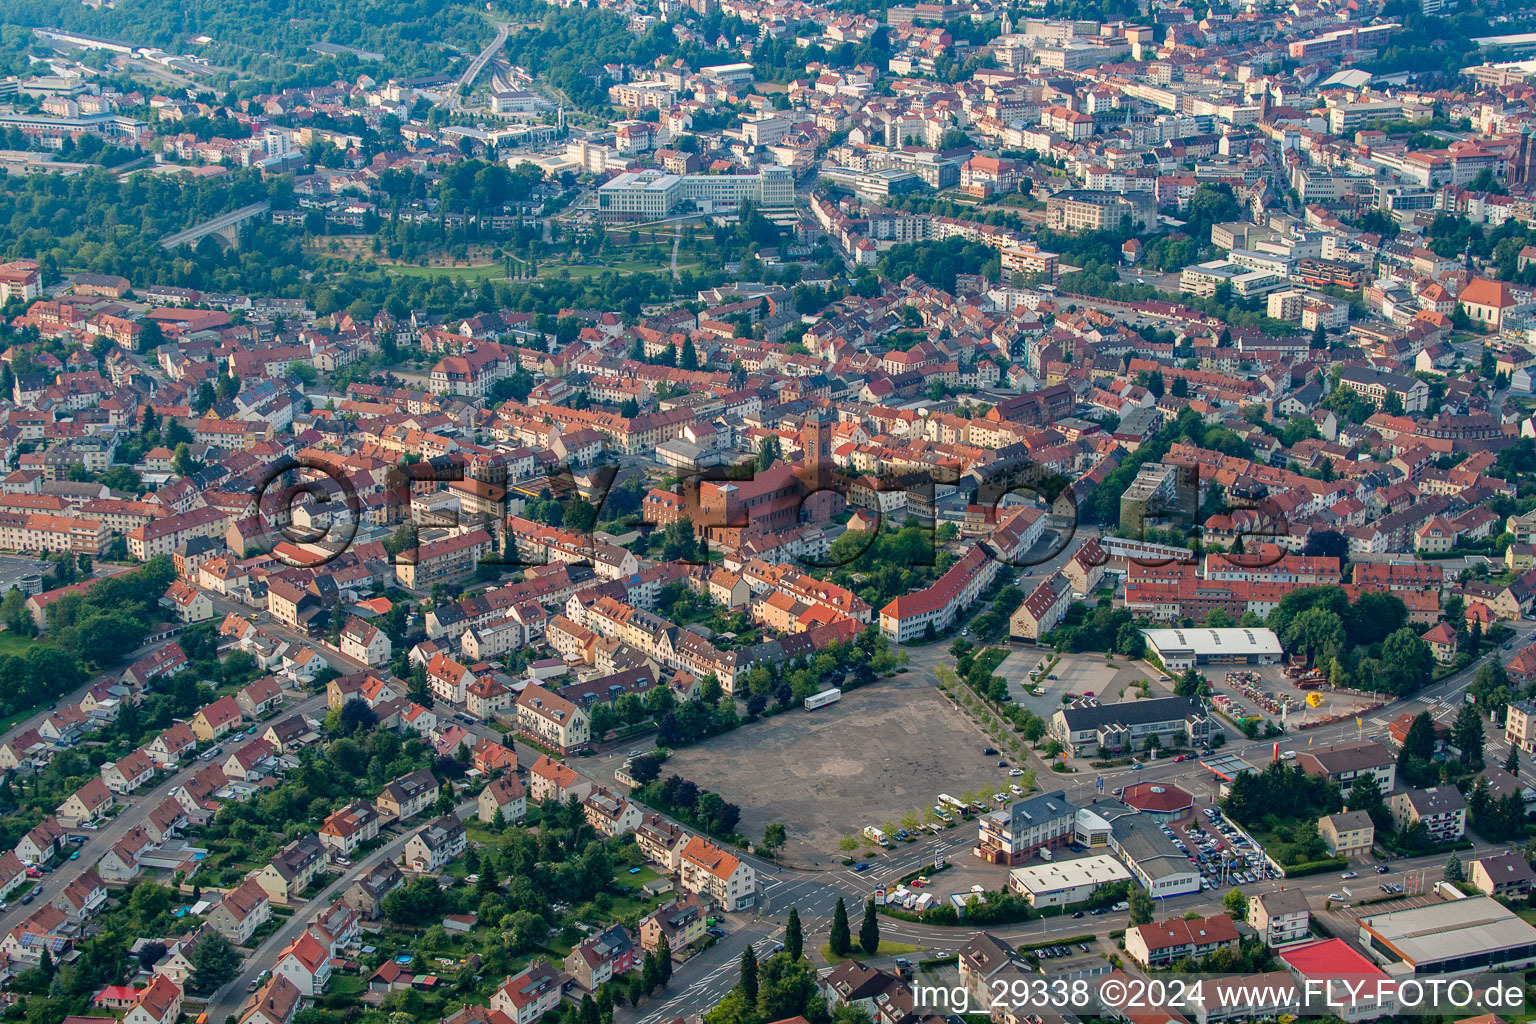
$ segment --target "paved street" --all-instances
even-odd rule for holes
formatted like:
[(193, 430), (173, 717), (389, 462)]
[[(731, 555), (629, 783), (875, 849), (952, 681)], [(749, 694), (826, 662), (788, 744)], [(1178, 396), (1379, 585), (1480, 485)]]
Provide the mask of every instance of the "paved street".
[[(353, 864), (334, 878), (320, 893), (303, 903), (285, 923), (265, 939), (249, 956), (241, 973), (208, 1001), (207, 1008), (209, 1021), (222, 1024), (226, 1015), (236, 1014), (248, 996), (248, 987), (263, 971), (270, 970), (279, 952), (290, 942), (301, 934), (321, 913), (332, 905), (354, 881), (385, 859), (398, 856), (415, 829), (432, 818), (432, 814), (422, 814), (413, 822), (406, 825), (397, 837)], [(472, 816), (475, 810), (475, 800), (468, 800), (456, 807), (454, 812), (463, 819)]]
[[(652, 1003), (615, 1013), (622, 1024), (649, 1024), (704, 1012), (734, 983), (744, 932), (760, 938), (780, 930), (790, 907), (796, 907), (804, 923), (806, 950), (815, 951), (824, 941), (837, 898), (842, 897), (856, 929), (861, 907), (878, 885), (887, 885), (931, 859), (936, 844), (952, 862), (970, 858), (976, 826), (968, 823), (942, 833), (936, 842), (924, 841), (900, 847), (862, 875), (841, 867), (815, 871), (785, 869), (751, 856), (745, 858), (758, 867), (762, 897), (756, 916), (732, 915), (736, 927), (716, 950), (677, 968), (669, 990), (673, 993), (659, 1009)], [(1289, 735), (1281, 748), (1303, 748), (1309, 736), (1317, 746), (1363, 738), (1386, 739), (1386, 722), (1407, 711), (1429, 710), (1441, 722), (1454, 717), (1479, 666), (1475, 664), (1406, 700), (1392, 702), (1368, 717), (1359, 729), (1352, 720)], [(1215, 778), (1196, 762), (1152, 761), (1139, 771), (1129, 768), (1100, 773), (1058, 774), (1031, 756), (1040, 788), (1065, 790), (1068, 799), (1087, 803), (1095, 794), (1095, 779), (1102, 773), (1107, 791), (1132, 781), (1174, 781), (1208, 804), (1214, 797)], [(1239, 887), (1248, 895), (1285, 889), (1303, 891), (1316, 906), (1346, 885), (1359, 895), (1374, 891), (1381, 882), (1401, 881), (1404, 869), (1429, 868), (1432, 882), (1446, 858), (1440, 855), (1391, 862), (1392, 873), (1379, 876), (1368, 870), (1351, 882), (1331, 873), (1297, 879), (1269, 879)], [(1101, 935), (1126, 926), (1128, 914), (1112, 912), (1088, 918), (1053, 917), (987, 929), (1011, 943), (1040, 942), (1094, 932)], [(932, 955), (959, 950), (975, 933), (975, 928), (931, 926), (886, 917), (880, 924), (884, 940), (922, 947)], [(1219, 911), (1226, 888), (1158, 901), (1158, 917), (1178, 917), (1191, 910), (1207, 913)], [(923, 647), (906, 649), (911, 671), (924, 673), (935, 683), (932, 669), (949, 661), (950, 639)], [(1235, 738), (1222, 749), (1260, 766), (1270, 759), (1274, 741)], [(1507, 663), (1536, 631), (1536, 622), (1520, 621), (1510, 649), (1491, 653)], [(623, 760), (620, 753), (606, 758), (574, 760), (575, 767), (596, 778), (596, 765)], [(1475, 849), (1460, 854), (1463, 861), (1506, 847), (1477, 840)], [(1502, 741), (1490, 741), (1488, 760), (1494, 764), (1503, 757)], [(1536, 765), (1522, 765), (1521, 778), (1536, 786)], [(1400, 900), (1383, 903), (1380, 910), (1396, 909), (1407, 904)], [(1036, 568), (1036, 577), (1056, 566)], [(890, 958), (866, 958), (877, 965)]]
[[(759, 871), (761, 899), (755, 914), (732, 914), (726, 937), (715, 946), (678, 967), (664, 1000), (616, 1011), (622, 1024), (648, 1024), (703, 1012), (735, 984), (740, 951), (750, 942), (761, 947), (781, 934), (789, 908), (797, 908), (805, 927), (807, 950), (815, 952), (824, 941), (837, 898), (844, 899), (856, 926), (861, 908), (877, 887), (892, 887), (900, 877), (940, 857), (970, 867), (975, 826), (968, 823), (917, 843), (901, 844), (857, 875), (829, 856), (824, 866), (787, 867), (742, 853)], [(324, 891), (306, 903), (249, 957), (240, 976), (210, 1001), (210, 1019), (218, 1023), (244, 1003), (248, 984), (271, 965), (278, 951), (301, 932), (356, 878), (386, 857), (399, 855), (408, 830), (334, 878)], [(1040, 787), (1065, 789), (1068, 798), (1085, 802), (1094, 796), (1096, 780), (1102, 773), (1107, 791), (1133, 780), (1176, 782), (1206, 802), (1214, 798), (1214, 778), (1196, 762), (1152, 761), (1139, 772), (1129, 767), (1106, 772), (1054, 773), (1031, 755)], [(1361, 728), (1348, 720), (1305, 732), (1315, 746), (1365, 737), (1384, 739), (1386, 723), (1405, 711), (1427, 709), (1442, 721), (1454, 716), (1475, 673), (1475, 665), (1407, 700), (1394, 702), (1367, 717)], [(52, 898), (205, 762), (197, 761), (127, 801), (124, 809), (86, 842), (82, 857), (41, 879), (45, 898)], [(1096, 919), (1050, 918), (992, 929), (1010, 942), (1039, 941), (1125, 926), (1124, 914), (1105, 914)], [(953, 951), (968, 942), (975, 929), (924, 925), (892, 919), (882, 919), (882, 935), (889, 940), (935, 951)], [(632, 750), (652, 750), (655, 737), (631, 740), (609, 753), (570, 760), (574, 767), (602, 785), (613, 785), (613, 771)], [(948, 639), (925, 647), (908, 648), (909, 678), (936, 685), (935, 668), (951, 663)], [(1250, 894), (1282, 888), (1299, 889), (1319, 902), (1346, 883), (1331, 874), (1291, 881), (1268, 880), (1242, 888)], [(1177, 916), (1188, 910), (1217, 910), (1224, 889), (1163, 900), (1158, 912)], [(1273, 742), (1236, 737), (1224, 749), (1258, 765), (1269, 759)], [(1016, 581), (1022, 590), (1059, 567), (1076, 542)], [(521, 762), (531, 764), (539, 752), (481, 723), (471, 731), (516, 746)], [(1536, 622), (1520, 622), (1510, 649), (1492, 652), (1506, 662), (1531, 638)], [(323, 693), (284, 708), (284, 714), (323, 714)], [(309, 640), (263, 614), (260, 627), (286, 639), (303, 643)], [(35, 908), (16, 905), (0, 917), (0, 927), (11, 928)], [(250, 616), (251, 610), (215, 596), (215, 618), (231, 612)], [(361, 665), (326, 650), (325, 655), (342, 671), (360, 671)], [(1488, 759), (1492, 764), (1504, 758), (1502, 738), (1490, 736)], [(1443, 857), (1394, 863), (1394, 871), (1411, 866), (1439, 867)], [(1304, 734), (1294, 733), (1281, 743), (1286, 748), (1305, 747)], [(1520, 766), (1522, 779), (1536, 786), (1536, 764)], [(1357, 886), (1392, 880), (1394, 876), (1362, 876)], [(45, 711), (15, 728), (34, 726)], [(472, 802), (459, 807), (461, 817), (473, 810)], [(1478, 853), (1500, 848), (1479, 843)]]
[[(149, 790), (142, 790), (128, 797), (118, 796), (120, 811), (97, 830), (70, 830), (87, 836), (86, 842), (80, 845), (80, 860), (67, 861), (38, 880), (43, 886), (43, 893), (33, 905), (21, 905), (19, 898), (24, 889), (17, 892), (10, 903), (10, 909), (0, 916), (0, 933), (7, 931), (26, 918), (42, 904), (53, 898), (73, 880), (95, 863), (114, 845), (142, 822), (150, 811), (156, 807), (176, 788), (184, 784), (210, 762), (194, 758)], [(279, 718), (294, 714), (313, 714), (324, 711), (325, 699), (323, 693), (285, 707)]]

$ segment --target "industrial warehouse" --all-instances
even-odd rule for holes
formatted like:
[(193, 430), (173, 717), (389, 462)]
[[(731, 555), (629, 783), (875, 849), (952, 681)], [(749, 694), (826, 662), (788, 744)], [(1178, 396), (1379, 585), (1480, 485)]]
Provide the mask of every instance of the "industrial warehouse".
[(1207, 664), (1242, 664), (1261, 665), (1278, 664), (1283, 656), (1281, 643), (1273, 631), (1263, 628), (1234, 627), (1230, 628), (1175, 628), (1142, 630), (1148, 645), (1169, 671), (1182, 672), (1190, 668)]

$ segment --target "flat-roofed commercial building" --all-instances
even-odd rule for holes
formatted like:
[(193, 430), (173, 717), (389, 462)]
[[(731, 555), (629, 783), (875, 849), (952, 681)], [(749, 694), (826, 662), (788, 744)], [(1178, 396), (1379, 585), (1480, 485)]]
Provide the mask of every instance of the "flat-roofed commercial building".
[(1154, 629), (1142, 630), (1149, 646), (1158, 656), (1168, 670), (1181, 672), (1191, 667), (1208, 664), (1278, 664), (1284, 653), (1274, 631), (1263, 628), (1233, 627), (1227, 628)]
[(1131, 874), (1119, 860), (1107, 853), (1082, 858), (1014, 869), (1009, 873), (1009, 890), (1024, 896), (1033, 907), (1068, 906), (1087, 901), (1098, 887), (1132, 879)]
[(687, 203), (704, 213), (730, 211), (748, 200), (764, 208), (790, 207), (794, 202), (793, 170), (785, 167), (764, 166), (756, 174), (680, 175), (656, 171), (627, 172), (619, 175), (597, 189), (598, 218), (608, 221), (642, 221), (664, 218)]
[(1492, 898), (1477, 897), (1428, 905), (1359, 919), (1359, 942), (1372, 956), (1385, 965), (1403, 964), (1415, 974), (1454, 974), (1489, 969), (1517, 969), (1536, 965), (1536, 928)]

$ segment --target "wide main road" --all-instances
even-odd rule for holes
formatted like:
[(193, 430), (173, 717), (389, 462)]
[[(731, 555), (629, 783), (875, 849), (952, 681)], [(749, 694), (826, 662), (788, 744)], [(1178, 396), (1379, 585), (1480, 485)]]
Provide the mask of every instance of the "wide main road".
[(494, 54), (501, 49), (509, 35), (511, 26), (503, 21), (497, 25), (497, 32), (492, 42), (479, 53), (460, 78), (450, 98), (450, 105), (456, 109), (461, 105), (460, 93), (466, 87), (472, 84)]

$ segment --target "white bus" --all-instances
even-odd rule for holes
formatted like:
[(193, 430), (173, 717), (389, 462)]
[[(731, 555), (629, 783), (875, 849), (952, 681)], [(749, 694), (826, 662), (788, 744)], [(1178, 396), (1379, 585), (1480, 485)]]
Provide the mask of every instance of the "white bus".
[(946, 806), (951, 807), (962, 813), (967, 812), (968, 806), (963, 801), (942, 792), (938, 797), (939, 803)]
[(808, 697), (804, 700), (804, 706), (806, 710), (813, 710), (839, 701), (842, 696), (842, 690), (835, 688), (831, 688), (815, 695)]

